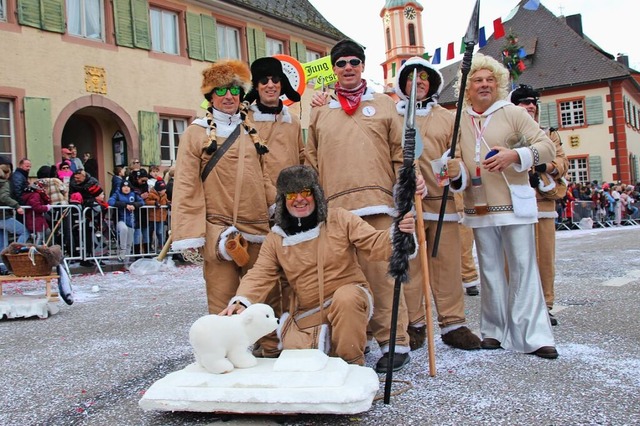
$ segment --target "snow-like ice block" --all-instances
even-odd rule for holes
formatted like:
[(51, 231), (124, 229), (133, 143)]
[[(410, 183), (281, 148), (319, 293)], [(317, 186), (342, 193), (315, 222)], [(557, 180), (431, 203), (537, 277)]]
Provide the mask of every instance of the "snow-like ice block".
[(0, 299), (0, 319), (4, 314), (9, 318), (15, 318), (36, 316), (40, 318), (46, 318), (50, 315), (55, 314), (59, 312), (59, 307), (54, 303), (50, 303), (45, 296), (21, 295), (3, 295)]
[[(311, 413), (353, 414), (369, 410), (379, 387), (378, 375), (370, 368), (348, 364), (340, 358), (328, 357), (318, 350), (284, 350), (280, 356), (294, 361), (288, 371), (275, 371), (274, 366), (281, 359), (258, 359), (258, 365), (247, 369), (236, 369), (226, 374), (211, 374), (194, 363), (157, 381), (146, 391), (138, 405), (145, 410), (213, 412), (264, 414)], [(324, 357), (326, 361), (324, 366), (312, 372), (299, 367), (306, 358), (316, 367)]]

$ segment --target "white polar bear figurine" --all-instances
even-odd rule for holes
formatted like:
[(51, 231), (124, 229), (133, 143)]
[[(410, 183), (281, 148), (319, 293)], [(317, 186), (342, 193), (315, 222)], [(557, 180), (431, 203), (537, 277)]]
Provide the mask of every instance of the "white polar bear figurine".
[(257, 365), (257, 359), (249, 352), (249, 347), (261, 337), (270, 333), (278, 327), (278, 321), (273, 310), (269, 305), (257, 303), (249, 306), (242, 313), (230, 316), (210, 315), (203, 316), (194, 322), (190, 329), (189, 340), (192, 345), (196, 362), (211, 373), (220, 374), (232, 371), (234, 367), (241, 368), (248, 368)]

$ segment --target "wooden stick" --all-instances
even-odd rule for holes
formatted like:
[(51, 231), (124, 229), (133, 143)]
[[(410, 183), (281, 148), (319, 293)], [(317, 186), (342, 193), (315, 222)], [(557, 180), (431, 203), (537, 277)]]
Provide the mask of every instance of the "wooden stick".
[(417, 193), (415, 196), (415, 204), (417, 219), (418, 250), (423, 278), (423, 289), (425, 302), (426, 316), (427, 342), (429, 365), (429, 375), (434, 378), (436, 374), (434, 338), (431, 301), (431, 294), (427, 250), (426, 243), (426, 239), (421, 196)]
[(170, 233), (160, 253), (156, 259), (157, 260), (161, 262), (163, 261), (170, 249), (170, 248), (172, 241), (172, 237)]
[(67, 207), (63, 212), (61, 217), (60, 218), (56, 223), (49, 236), (46, 242), (45, 241), (45, 246), (48, 246), (52, 239), (55, 233), (55, 232), (62, 222), (64, 218), (65, 218), (69, 211), (70, 207)]

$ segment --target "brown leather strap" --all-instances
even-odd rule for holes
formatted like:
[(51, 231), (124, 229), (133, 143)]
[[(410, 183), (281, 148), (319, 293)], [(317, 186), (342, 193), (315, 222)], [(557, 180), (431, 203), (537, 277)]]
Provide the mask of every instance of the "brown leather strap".
[(239, 135), (241, 126), (239, 124), (225, 141), (214, 153), (206, 165), (201, 174), (201, 180), (204, 182), (214, 167), (220, 159), (235, 141)]
[(324, 223), (320, 223), (319, 232), (318, 242), (317, 261), (317, 266), (318, 284), (319, 296), (321, 319), (323, 324), (325, 319), (324, 314), (324, 264), (325, 242), (325, 238), (326, 232)]

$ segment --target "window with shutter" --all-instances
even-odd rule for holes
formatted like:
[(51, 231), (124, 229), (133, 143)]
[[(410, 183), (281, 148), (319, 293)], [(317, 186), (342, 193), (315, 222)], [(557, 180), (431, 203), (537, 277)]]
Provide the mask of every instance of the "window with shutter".
[(12, 159), (13, 159), (15, 151), (15, 126), (13, 114), (14, 106), (13, 100), (0, 98), (0, 154)]
[(97, 40), (104, 40), (104, 7), (103, 0), (66, 0), (67, 29), (68, 33), (75, 36)]
[(22, 25), (38, 28), (43, 30), (61, 33), (65, 33), (64, 8), (64, 0), (18, 0), (18, 22)]
[(602, 124), (604, 121), (603, 104), (603, 100), (601, 96), (595, 96), (591, 97), (587, 97), (585, 100), (586, 110), (586, 117), (587, 125), (593, 125)]
[(44, 98), (35, 98), (25, 97), (24, 103), (25, 138), (26, 138), (27, 155), (33, 164), (53, 164), (54, 160), (52, 130), (53, 130), (51, 112), (51, 100)]
[(247, 27), (247, 45), (249, 57), (249, 62), (253, 63), (256, 59), (267, 56), (267, 52), (266, 48), (267, 44), (266, 34), (262, 31), (257, 29)]
[(306, 47), (303, 43), (295, 42), (291, 42), (290, 47), (291, 52), (291, 56), (295, 58), (300, 62), (304, 63), (306, 59)]
[(555, 102), (551, 102), (547, 103), (540, 103), (540, 125), (543, 127), (548, 127), (559, 128), (557, 109), (557, 106)]
[(591, 181), (597, 180), (600, 183), (604, 182), (603, 181), (602, 167), (601, 160), (601, 156), (590, 155), (588, 158), (589, 170), (589, 177)]
[(179, 140), (181, 135), (187, 127), (187, 122), (184, 118), (172, 117), (160, 117), (160, 148), (162, 165), (170, 166), (176, 162)]
[(220, 58), (240, 59), (240, 30), (237, 28), (225, 25), (218, 24), (216, 28), (218, 48), (218, 54)]
[(140, 111), (138, 113), (139, 135), (141, 155), (142, 164), (160, 164), (160, 145), (159, 141), (160, 137), (159, 122), (159, 116), (156, 112)]
[(151, 50), (173, 55), (179, 55), (179, 49), (178, 14), (172, 11), (161, 9), (153, 6), (149, 11), (150, 15), (151, 41)]
[(585, 100), (582, 98), (576, 99), (562, 101), (559, 103), (560, 115), (560, 123), (563, 128), (580, 127), (584, 126), (586, 123), (586, 119)]
[(134, 47), (150, 50), (151, 44), (149, 30), (149, 8), (147, 0), (112, 0), (114, 7), (114, 14), (116, 38), (116, 43), (121, 46)]
[(203, 60), (204, 56), (203, 35), (202, 22), (199, 14), (187, 12), (186, 15), (188, 48), (188, 56), (192, 59)]
[(202, 28), (202, 32), (204, 51), (204, 60), (213, 62), (218, 59), (218, 45), (217, 38), (216, 21), (213, 17), (206, 15), (201, 15)]

